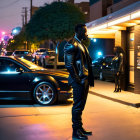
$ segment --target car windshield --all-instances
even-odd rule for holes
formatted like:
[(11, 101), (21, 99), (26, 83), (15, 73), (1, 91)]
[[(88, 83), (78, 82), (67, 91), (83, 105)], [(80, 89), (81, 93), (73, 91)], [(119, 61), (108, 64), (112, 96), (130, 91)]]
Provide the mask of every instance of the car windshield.
[(109, 56), (111, 57), (106, 57), (105, 61), (108, 62), (106, 63), (112, 62), (113, 56)]
[(102, 57), (98, 58), (92, 61), (92, 63), (96, 63), (99, 62), (99, 63), (103, 61), (103, 59), (105, 58)]
[(6, 55), (12, 55), (13, 52), (7, 52)]
[(35, 64), (30, 61), (27, 60), (23, 58), (17, 58), (19, 61), (26, 65), (29, 69), (34, 70), (46, 70), (46, 69)]
[(26, 51), (15, 51), (14, 54), (28, 54), (30, 52)]
[(39, 50), (38, 50), (35, 52), (39, 54), (40, 53), (46, 52), (46, 49), (41, 49)]

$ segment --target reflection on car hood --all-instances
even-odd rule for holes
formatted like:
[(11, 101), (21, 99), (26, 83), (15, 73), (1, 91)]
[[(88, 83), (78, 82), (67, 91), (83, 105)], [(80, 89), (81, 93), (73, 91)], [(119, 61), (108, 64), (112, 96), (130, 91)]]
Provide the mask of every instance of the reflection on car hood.
[(50, 75), (63, 77), (68, 78), (69, 74), (68, 72), (60, 70), (48, 69), (46, 70), (38, 70), (34, 71), (37, 72), (41, 74), (49, 74)]

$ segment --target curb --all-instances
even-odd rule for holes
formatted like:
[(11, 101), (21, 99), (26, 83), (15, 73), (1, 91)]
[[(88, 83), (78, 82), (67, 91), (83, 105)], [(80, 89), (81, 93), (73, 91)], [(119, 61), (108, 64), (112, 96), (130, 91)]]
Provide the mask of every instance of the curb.
[(112, 101), (120, 103), (126, 105), (131, 106), (137, 108), (139, 108), (140, 107), (140, 103), (132, 103), (128, 102), (118, 99), (117, 99), (110, 97), (97, 93), (90, 91), (89, 92), (89, 93), (94, 95), (97, 96), (107, 99), (111, 100)]

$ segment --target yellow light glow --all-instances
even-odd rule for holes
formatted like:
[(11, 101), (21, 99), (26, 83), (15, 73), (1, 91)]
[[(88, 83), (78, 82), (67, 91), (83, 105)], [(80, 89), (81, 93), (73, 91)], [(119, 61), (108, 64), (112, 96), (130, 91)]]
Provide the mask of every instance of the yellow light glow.
[(62, 83), (68, 83), (68, 80), (61, 80)]
[(102, 29), (107, 28), (107, 24), (104, 24), (96, 27), (94, 27), (94, 30), (98, 30)]
[[(114, 33), (118, 30), (113, 30), (109, 29), (111, 30), (101, 30), (92, 32), (93, 35), (93, 33), (96, 34), (109, 34)], [(90, 34), (89, 33), (89, 35), (90, 35)]]
[(102, 29), (107, 28), (107, 24), (101, 24), (103, 25), (96, 26), (92, 28), (89, 28), (87, 32), (89, 34), (91, 34), (95, 31)]
[(123, 17), (116, 20), (112, 21), (108, 23), (108, 26), (116, 25), (117, 24), (122, 23), (126, 21), (130, 20), (130, 15)]
[(124, 26), (129, 27), (137, 25), (136, 23), (132, 23), (124, 22), (126, 23), (121, 23), (121, 26)]
[(129, 82), (132, 84), (134, 84), (134, 71), (129, 71)]
[(108, 39), (106, 38), (111, 39), (115, 39), (115, 34), (94, 34), (92, 35), (88, 35), (89, 38), (105, 38)]
[(98, 35), (100, 34), (100, 35), (102, 34), (104, 38), (104, 34), (113, 34), (117, 31), (120, 30), (126, 30), (126, 27), (129, 27), (134, 26), (140, 23), (140, 20), (139, 20), (135, 18), (140, 18), (140, 11), (137, 11), (137, 12), (124, 16), (121, 17), (109, 22), (106, 22), (106, 23), (94, 26), (93, 24), (93, 26), (88, 28), (88, 36)]
[(119, 30), (126, 30), (126, 27), (118, 26), (110, 26), (112, 27), (108, 27), (108, 29)]
[(138, 11), (132, 14), (131, 15), (131, 19), (134, 19), (140, 17), (140, 11)]

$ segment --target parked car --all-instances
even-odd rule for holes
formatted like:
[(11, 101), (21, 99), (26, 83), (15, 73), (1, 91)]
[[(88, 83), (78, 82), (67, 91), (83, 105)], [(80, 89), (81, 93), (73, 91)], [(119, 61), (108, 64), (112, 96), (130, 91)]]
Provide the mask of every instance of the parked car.
[(63, 71), (51, 70), (50, 68), (50, 70), (40, 67), (33, 63), (25, 59), (11, 56), (7, 57), (5, 56), (1, 56), (0, 59), (0, 99), (8, 100), (15, 99), (25, 100), (29, 100), (33, 99), (34, 100), (38, 103), (42, 105), (49, 105), (53, 104), (58, 100), (65, 100), (71, 97), (72, 95), (72, 89), (68, 84), (68, 73)]
[(13, 53), (13, 51), (6, 51), (5, 56), (11, 56)]
[(33, 55), (35, 63), (36, 64), (37, 64), (41, 65), (40, 60), (41, 55), (48, 49), (45, 48), (41, 48), (37, 49), (37, 50)]
[(110, 80), (114, 80), (114, 69), (112, 69), (112, 60), (114, 56), (115, 55), (107, 55), (103, 57), (101, 57), (93, 61), (92, 64), (93, 73), (95, 78), (100, 78), (98, 79), (103, 80), (107, 79)]
[(46, 66), (50, 66), (54, 65), (55, 55), (55, 51), (47, 50), (40, 56), (40, 62), (41, 66), (46, 67)]
[(1, 51), (0, 56), (4, 56), (4, 52), (2, 52)]
[(12, 55), (15, 56), (26, 59), (30, 61), (33, 61), (33, 58), (32, 53), (28, 52), (30, 51), (22, 50), (15, 50)]

